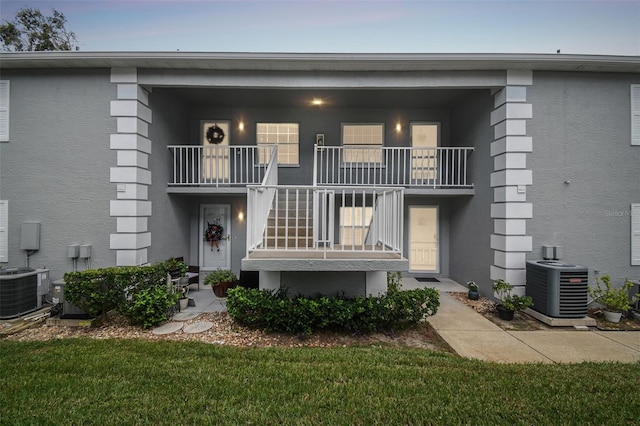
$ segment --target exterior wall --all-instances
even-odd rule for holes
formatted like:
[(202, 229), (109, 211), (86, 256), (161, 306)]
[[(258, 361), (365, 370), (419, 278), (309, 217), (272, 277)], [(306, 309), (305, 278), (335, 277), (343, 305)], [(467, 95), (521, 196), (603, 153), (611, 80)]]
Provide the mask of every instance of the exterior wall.
[(535, 72), (529, 96), (535, 109), (534, 117), (530, 124), (530, 131), (534, 135), (533, 152), (529, 155), (533, 174), (533, 183), (527, 195), (533, 204), (533, 217), (529, 220), (528, 231), (533, 237), (533, 251), (527, 256), (528, 260), (541, 259), (541, 245), (557, 245), (563, 247), (563, 260), (597, 270), (612, 277), (614, 283), (619, 284), (626, 278), (639, 279), (640, 267), (630, 265), (630, 204), (640, 202), (640, 190), (638, 167), (640, 160), (640, 147), (630, 145), (630, 84), (640, 83), (640, 75)]
[[(73, 261), (67, 258), (67, 246), (71, 244), (92, 244), (91, 264), (93, 268), (115, 265), (115, 253), (109, 249), (109, 234), (115, 230), (116, 220), (109, 217), (109, 202), (115, 190), (109, 182), (109, 166), (116, 161), (114, 152), (109, 150), (109, 134), (115, 130), (116, 122), (110, 118), (110, 100), (116, 97), (116, 89), (109, 81), (109, 70), (56, 71), (20, 70), (2, 70), (2, 79), (11, 80), (10, 142), (0, 144), (0, 199), (9, 200), (9, 260), (6, 266), (19, 266), (25, 264), (25, 254), (20, 248), (20, 226), (23, 221), (41, 221), (40, 249), (29, 258), (32, 267), (46, 267), (50, 269), (52, 279), (60, 279), (65, 272), (73, 271)], [(85, 261), (78, 260), (78, 269), (85, 269)]]
[(495, 137), (490, 124), (490, 116), (494, 103), (490, 91), (486, 90), (478, 93), (452, 110), (452, 140), (455, 145), (476, 147), (470, 158), (471, 164), (470, 172), (474, 183), (475, 194), (471, 197), (459, 197), (450, 199), (450, 278), (461, 283), (474, 280), (480, 287), (481, 294), (492, 294), (489, 266), (493, 264), (493, 255), (490, 245), (490, 236), (493, 231), (493, 221), (490, 214), (493, 197), (493, 191), (490, 185), (490, 174), (494, 167), (490, 152), (490, 146)]
[(153, 91), (149, 96), (149, 103), (154, 115), (153, 123), (149, 127), (149, 138), (153, 141), (152, 146), (153, 150), (150, 156), (149, 167), (152, 177), (152, 183), (149, 187), (149, 198), (153, 205), (153, 213), (148, 220), (148, 229), (152, 236), (152, 243), (148, 250), (148, 262), (153, 263), (162, 261), (172, 257), (184, 257), (185, 262), (190, 265), (198, 265), (198, 258), (190, 255), (191, 234), (189, 225), (192, 211), (198, 212), (198, 206), (192, 206), (188, 199), (175, 195), (167, 194), (167, 185), (171, 171), (171, 155), (166, 146), (183, 143), (188, 137), (189, 132), (188, 123), (188, 108), (179, 100), (162, 91)]

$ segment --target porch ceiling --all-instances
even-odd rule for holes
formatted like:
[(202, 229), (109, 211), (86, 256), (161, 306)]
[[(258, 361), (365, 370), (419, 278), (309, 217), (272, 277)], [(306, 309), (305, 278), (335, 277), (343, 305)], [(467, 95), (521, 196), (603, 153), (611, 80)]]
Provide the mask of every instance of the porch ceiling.
[(253, 88), (249, 89), (239, 88), (154, 88), (154, 91), (166, 91), (193, 106), (209, 106), (213, 104), (217, 107), (230, 108), (236, 107), (251, 108), (312, 108), (310, 103), (312, 99), (319, 98), (323, 100), (323, 105), (319, 108), (404, 108), (408, 109), (445, 108), (459, 103), (479, 90), (485, 91), (489, 96), (489, 89), (338, 89), (267, 89)]

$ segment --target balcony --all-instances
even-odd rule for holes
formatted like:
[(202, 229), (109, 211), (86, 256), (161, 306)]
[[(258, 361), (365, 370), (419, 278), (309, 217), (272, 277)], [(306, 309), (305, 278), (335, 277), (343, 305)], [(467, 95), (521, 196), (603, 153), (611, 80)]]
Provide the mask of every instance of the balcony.
[(469, 171), (469, 157), (473, 151), (474, 147), (436, 147), (432, 148), (394, 147), (369, 148), (334, 146), (316, 146), (314, 152), (314, 185), (339, 186), (402, 187), (406, 188), (406, 193), (452, 195), (470, 195), (474, 193)]
[(227, 146), (215, 145), (203, 146), (174, 145), (168, 146), (172, 161), (172, 171), (168, 185), (168, 192), (239, 193), (245, 193), (247, 185), (261, 184), (265, 178), (269, 162), (277, 150), (277, 146)]
[(260, 185), (247, 187), (248, 216), (254, 219), (247, 222), (247, 256), (242, 260), (243, 269), (273, 271), (373, 271), (406, 269), (408, 262), (402, 255), (403, 241), (403, 188), (398, 188), (293, 186)]

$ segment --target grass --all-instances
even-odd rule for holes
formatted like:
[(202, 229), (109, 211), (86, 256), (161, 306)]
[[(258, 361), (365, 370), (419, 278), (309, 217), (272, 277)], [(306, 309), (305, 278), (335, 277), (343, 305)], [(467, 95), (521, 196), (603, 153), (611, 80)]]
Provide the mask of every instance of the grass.
[(567, 365), (509, 365), (467, 360), (450, 355), (421, 350), (380, 347), (352, 347), (333, 349), (294, 348), (244, 349), (203, 344), (161, 341), (63, 339), (49, 342), (22, 342), (0, 341), (0, 425), (47, 424), (119, 425), (130, 424), (274, 424), (349, 424), (360, 425), (383, 424), (635, 424), (640, 415), (640, 364), (590, 363)]

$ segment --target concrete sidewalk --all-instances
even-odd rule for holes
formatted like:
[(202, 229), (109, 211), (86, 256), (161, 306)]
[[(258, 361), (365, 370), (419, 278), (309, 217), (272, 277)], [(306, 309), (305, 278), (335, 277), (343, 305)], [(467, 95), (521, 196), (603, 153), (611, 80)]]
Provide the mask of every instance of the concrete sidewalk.
[(409, 280), (403, 280), (403, 288), (411, 288), (417, 285), (437, 288), (440, 292), (441, 305), (436, 315), (427, 320), (460, 357), (505, 363), (577, 363), (585, 361), (601, 362), (606, 361), (613, 361), (629, 363), (640, 362), (640, 332), (630, 331), (600, 331), (593, 329), (582, 331), (566, 328), (531, 331), (506, 331), (447, 293), (447, 291), (466, 291), (466, 288), (450, 280), (443, 279), (441, 283), (414, 283)]

